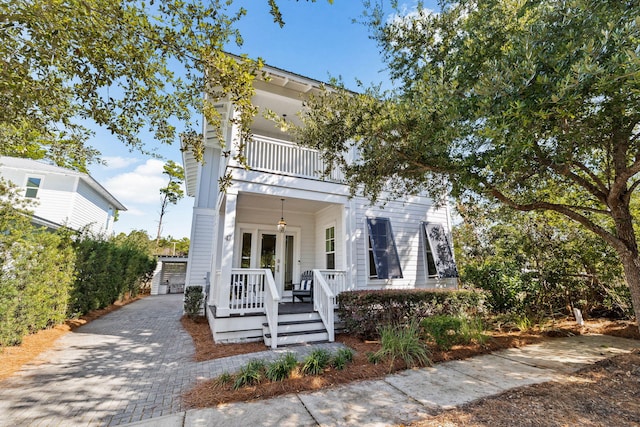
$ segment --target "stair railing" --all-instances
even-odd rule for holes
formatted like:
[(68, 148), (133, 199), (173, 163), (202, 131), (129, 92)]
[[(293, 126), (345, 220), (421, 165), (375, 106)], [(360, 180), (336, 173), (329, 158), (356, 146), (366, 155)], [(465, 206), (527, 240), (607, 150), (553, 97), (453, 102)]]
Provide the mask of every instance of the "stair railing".
[(315, 269), (314, 272), (313, 300), (314, 304), (314, 310), (318, 312), (328, 333), (328, 338), (330, 342), (335, 342), (334, 306), (335, 307), (336, 298), (329, 286), (320, 270)]
[(271, 349), (277, 349), (278, 315), (278, 308), (280, 297), (272, 273), (270, 269), (265, 269), (266, 286), (265, 287), (265, 296), (264, 307), (267, 319), (268, 326), (271, 336)]

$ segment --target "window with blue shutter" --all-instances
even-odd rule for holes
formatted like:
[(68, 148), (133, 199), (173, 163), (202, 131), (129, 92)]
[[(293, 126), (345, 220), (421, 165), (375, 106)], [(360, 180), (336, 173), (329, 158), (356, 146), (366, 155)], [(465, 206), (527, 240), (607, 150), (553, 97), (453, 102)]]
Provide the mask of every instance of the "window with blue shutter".
[(431, 223), (423, 223), (424, 230), (426, 235), (426, 244), (430, 246), (431, 253), (438, 277), (443, 278), (454, 278), (458, 277), (457, 267), (453, 255), (451, 245), (449, 244), (447, 236), (442, 225)]
[(369, 277), (381, 279), (402, 278), (403, 276), (390, 222), (388, 218), (367, 218), (367, 224), (369, 240)]

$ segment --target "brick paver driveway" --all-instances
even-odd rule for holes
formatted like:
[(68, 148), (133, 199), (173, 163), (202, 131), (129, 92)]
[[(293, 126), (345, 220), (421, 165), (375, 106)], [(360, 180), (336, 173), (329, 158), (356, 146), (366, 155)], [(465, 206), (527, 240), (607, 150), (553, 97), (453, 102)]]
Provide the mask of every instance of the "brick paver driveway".
[(0, 425), (112, 425), (161, 415), (181, 410), (179, 394), (196, 380), (199, 364), (189, 363), (193, 350), (191, 339), (178, 322), (182, 312), (182, 294), (148, 297), (123, 307), (82, 327), (58, 340), (54, 349), (46, 352), (16, 375), (0, 384)]
[(299, 359), (319, 346), (332, 350), (341, 345), (337, 343), (322, 344), (249, 354), (197, 363), (192, 360), (194, 348), (190, 337), (178, 322), (182, 314), (182, 294), (147, 297), (100, 318), (57, 340), (55, 348), (44, 353), (14, 376), (0, 383), (0, 426), (103, 426), (123, 424), (183, 411), (180, 396), (200, 379), (214, 378), (224, 372), (235, 372), (251, 359), (275, 360), (285, 351), (297, 352)]

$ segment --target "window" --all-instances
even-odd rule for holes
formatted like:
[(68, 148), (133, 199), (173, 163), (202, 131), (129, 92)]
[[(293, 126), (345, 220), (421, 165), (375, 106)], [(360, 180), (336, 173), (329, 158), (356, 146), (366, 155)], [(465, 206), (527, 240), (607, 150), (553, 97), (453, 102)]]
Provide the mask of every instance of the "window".
[(42, 179), (37, 177), (28, 177), (26, 186), (25, 197), (31, 198), (35, 198), (37, 195), (41, 182)]
[(334, 226), (325, 229), (325, 242), (326, 264), (326, 269), (335, 269), (335, 227)]
[(423, 225), (422, 230), (423, 228), (424, 251), (425, 271), (428, 278), (434, 278), (438, 277), (438, 274), (435, 263), (432, 249), (428, 239), (426, 228)]
[(389, 218), (367, 218), (367, 224), (369, 239), (369, 277), (381, 279), (399, 278), (403, 278), (398, 254), (393, 235)]
[[(433, 277), (435, 271), (436, 276), (442, 278), (454, 278), (458, 277), (457, 267), (453, 258), (453, 253), (446, 234), (441, 224), (423, 223), (423, 227), (425, 234), (425, 250), (427, 257), (427, 269), (429, 277)], [(429, 260), (429, 253), (431, 256), (431, 266)]]

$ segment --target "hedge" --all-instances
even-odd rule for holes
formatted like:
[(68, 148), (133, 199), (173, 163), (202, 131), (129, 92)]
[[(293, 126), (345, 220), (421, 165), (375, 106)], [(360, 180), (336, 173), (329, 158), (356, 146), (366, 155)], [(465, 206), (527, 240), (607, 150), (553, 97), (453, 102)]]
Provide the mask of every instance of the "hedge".
[(338, 316), (344, 323), (345, 331), (365, 339), (375, 339), (379, 337), (378, 331), (381, 326), (393, 324), (403, 324), (413, 320), (419, 321), (428, 316), (447, 314), (452, 315), (458, 315), (463, 314), (474, 315), (485, 312), (486, 293), (478, 290), (428, 290), (415, 289), (411, 290), (382, 290), (350, 291), (342, 293), (338, 296)]
[(63, 244), (65, 239), (60, 235), (43, 232), (27, 233), (12, 241), (3, 241), (0, 280), (0, 346), (16, 345), (21, 343), (24, 335), (64, 322), (67, 314), (69, 292), (74, 280), (74, 252), (70, 247)]
[(70, 295), (69, 316), (74, 317), (84, 314), (92, 310), (103, 308), (111, 304), (127, 295), (134, 296), (138, 294), (142, 282), (149, 280), (156, 266), (156, 260), (145, 252), (126, 242), (118, 242), (85, 238), (76, 242), (74, 246), (77, 257), (76, 265), (77, 277)]

